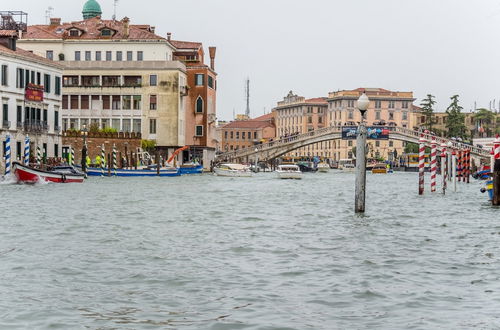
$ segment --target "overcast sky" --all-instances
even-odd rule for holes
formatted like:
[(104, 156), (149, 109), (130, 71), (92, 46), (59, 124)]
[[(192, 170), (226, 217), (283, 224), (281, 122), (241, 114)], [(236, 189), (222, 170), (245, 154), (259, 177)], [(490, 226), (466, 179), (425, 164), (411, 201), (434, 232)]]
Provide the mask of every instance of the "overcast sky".
[[(437, 96), (437, 111), (444, 111), (448, 105), (450, 95), (459, 94), (464, 111), (469, 111), (477, 100), (477, 107), (488, 107), (491, 100), (496, 99), (496, 109), (500, 100), (500, 0), (242, 0), (118, 0), (117, 18), (128, 16), (133, 24), (150, 24), (156, 26), (159, 34), (173, 33), (173, 39), (203, 42), (204, 46), (217, 46), (216, 69), (218, 73), (218, 119), (231, 119), (233, 110), (242, 114), (245, 109), (244, 84), (246, 77), (250, 77), (251, 115), (256, 116), (270, 111), (289, 90), (308, 98), (326, 96), (329, 91), (362, 87), (377, 87), (401, 91), (413, 91), (418, 105), (428, 92)], [(54, 7), (52, 17), (61, 17), (63, 21), (80, 20), (84, 0), (16, 0), (3, 3), (2, 10), (22, 10), (28, 12), (30, 24), (44, 23), (47, 6)], [(113, 11), (113, 0), (97, 0), (101, 5), (104, 18), (111, 18)]]

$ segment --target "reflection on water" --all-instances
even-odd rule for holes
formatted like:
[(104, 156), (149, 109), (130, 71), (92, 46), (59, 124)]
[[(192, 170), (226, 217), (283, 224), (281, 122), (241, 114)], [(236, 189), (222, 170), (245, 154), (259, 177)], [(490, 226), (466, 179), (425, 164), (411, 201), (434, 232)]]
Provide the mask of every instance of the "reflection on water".
[(367, 214), (361, 217), (353, 215), (354, 174), (331, 172), (305, 175), (302, 181), (277, 180), (272, 173), (262, 173), (252, 178), (227, 178), (204, 175), (157, 179), (91, 178), (83, 184), (0, 185), (0, 198), (3, 204), (0, 231), (0, 328), (103, 328), (148, 329), (157, 327), (169, 329), (439, 329), (499, 328), (498, 309), (500, 301), (499, 266), (500, 210), (491, 208), (477, 183), (459, 185), (459, 193), (417, 195), (417, 174), (368, 175)]

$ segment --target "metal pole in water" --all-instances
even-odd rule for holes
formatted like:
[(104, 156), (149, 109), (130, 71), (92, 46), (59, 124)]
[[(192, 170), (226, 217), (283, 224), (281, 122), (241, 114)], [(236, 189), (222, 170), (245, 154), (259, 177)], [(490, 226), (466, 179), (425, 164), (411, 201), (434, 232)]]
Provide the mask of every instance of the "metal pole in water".
[(357, 101), (357, 107), (361, 114), (361, 119), (358, 128), (358, 133), (356, 143), (356, 167), (355, 190), (355, 213), (365, 213), (366, 185), (366, 153), (367, 131), (364, 121), (364, 115), (368, 108), (370, 101), (364, 92)]
[(441, 146), (442, 150), (441, 151), (441, 165), (442, 185), (442, 191), (444, 195), (446, 193), (447, 179), (447, 166), (446, 162), (447, 162), (446, 144), (442, 143)]
[(435, 138), (433, 135), (431, 145), (431, 192), (435, 192), (436, 190), (436, 184), (437, 164), (436, 158), (437, 154), (437, 143)]
[(419, 140), (419, 195), (423, 195), (424, 191), (424, 178), (425, 172), (424, 174), (425, 168), (425, 143), (426, 141), (422, 134)]

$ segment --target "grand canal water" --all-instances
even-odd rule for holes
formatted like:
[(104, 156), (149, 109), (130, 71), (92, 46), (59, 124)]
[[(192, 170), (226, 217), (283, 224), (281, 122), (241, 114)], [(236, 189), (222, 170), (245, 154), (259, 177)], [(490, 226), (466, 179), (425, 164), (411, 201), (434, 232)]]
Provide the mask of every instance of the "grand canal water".
[(302, 181), (277, 180), (272, 173), (262, 173), (253, 178), (225, 178), (206, 175), (159, 179), (92, 178), (83, 184), (0, 185), (0, 329), (395, 329), (496, 329), (500, 327), (500, 210), (489, 205), (477, 182), (460, 186), (457, 194), (417, 196), (417, 177), (415, 173), (398, 173), (391, 175), (368, 175), (367, 214), (363, 217), (353, 215), (354, 174), (336, 173), (306, 175)]

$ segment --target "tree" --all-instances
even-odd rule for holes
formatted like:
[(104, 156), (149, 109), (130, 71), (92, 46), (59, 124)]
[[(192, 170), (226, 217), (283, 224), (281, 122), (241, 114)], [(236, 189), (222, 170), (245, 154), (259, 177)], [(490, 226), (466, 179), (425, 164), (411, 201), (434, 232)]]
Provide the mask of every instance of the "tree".
[(491, 136), (492, 132), (495, 130), (495, 126), (496, 114), (489, 110), (484, 108), (480, 108), (473, 116), (474, 121), (475, 125), (475, 132), (478, 136), (482, 136), (485, 131), (487, 136)]
[(425, 119), (425, 124), (426, 128), (432, 131), (432, 126), (434, 122), (434, 112), (433, 105), (436, 103), (434, 99), (436, 97), (430, 94), (427, 94), (427, 98), (423, 99), (420, 105), (422, 106), (422, 111), (424, 115)]
[(455, 95), (450, 98), (452, 101), (449, 107), (447, 108), (446, 113), (448, 114), (446, 123), (446, 127), (448, 131), (448, 137), (453, 137), (465, 139), (467, 138), (466, 128), (465, 121), (465, 115), (461, 112), (463, 108), (459, 104), (458, 100), (459, 96)]

